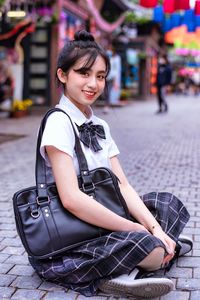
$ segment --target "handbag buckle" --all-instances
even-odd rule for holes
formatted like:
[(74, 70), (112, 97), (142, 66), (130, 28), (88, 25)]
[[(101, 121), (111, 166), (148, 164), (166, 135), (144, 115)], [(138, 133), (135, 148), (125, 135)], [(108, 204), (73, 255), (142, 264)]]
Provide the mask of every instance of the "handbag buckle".
[(50, 199), (49, 196), (38, 196), (36, 199), (38, 205), (42, 205), (48, 203), (50, 203)]
[(95, 186), (94, 183), (91, 183), (91, 184), (87, 186), (88, 185), (82, 184), (82, 186), (83, 192), (87, 193), (91, 191), (94, 191), (95, 190)]
[(31, 212), (31, 216), (35, 219), (39, 217), (40, 216), (40, 212), (38, 210), (36, 211)]

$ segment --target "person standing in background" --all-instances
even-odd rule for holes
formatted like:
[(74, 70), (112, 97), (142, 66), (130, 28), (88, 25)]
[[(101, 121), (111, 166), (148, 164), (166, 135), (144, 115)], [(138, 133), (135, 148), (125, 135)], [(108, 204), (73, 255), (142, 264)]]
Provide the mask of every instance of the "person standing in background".
[(6, 61), (2, 60), (0, 62), (0, 111), (11, 111), (12, 102), (13, 92), (13, 78), (11, 74), (10, 70), (7, 65), (8, 64)]
[(168, 110), (168, 103), (167, 105), (165, 94), (166, 96), (166, 88), (171, 82), (172, 72), (171, 67), (168, 60), (167, 56), (164, 54), (163, 54), (158, 57), (157, 80), (157, 97), (159, 109), (158, 108), (157, 114), (162, 113), (166, 113)]
[(121, 59), (119, 55), (117, 53), (115, 48), (114, 48), (112, 44), (107, 51), (107, 53), (110, 59), (110, 64), (111, 66), (110, 71), (107, 78), (108, 83), (107, 92), (106, 104), (104, 108), (104, 113), (108, 113), (109, 112), (109, 108), (111, 105), (115, 105), (119, 104), (121, 91)]

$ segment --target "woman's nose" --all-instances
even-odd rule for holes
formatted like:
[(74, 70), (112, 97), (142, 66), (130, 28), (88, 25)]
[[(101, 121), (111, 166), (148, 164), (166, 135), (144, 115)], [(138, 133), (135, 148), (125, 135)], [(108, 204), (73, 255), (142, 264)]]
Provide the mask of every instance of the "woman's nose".
[(91, 78), (90, 76), (87, 84), (89, 86), (87, 87), (96, 88), (97, 84), (97, 80), (95, 76), (91, 76)]

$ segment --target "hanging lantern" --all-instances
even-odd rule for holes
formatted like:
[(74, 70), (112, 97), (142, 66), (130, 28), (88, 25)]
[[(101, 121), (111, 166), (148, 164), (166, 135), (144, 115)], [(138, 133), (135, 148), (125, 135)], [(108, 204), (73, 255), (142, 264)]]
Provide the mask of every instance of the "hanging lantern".
[(182, 18), (182, 24), (186, 25), (188, 29), (189, 32), (193, 32), (195, 29), (195, 19), (194, 10), (192, 9), (188, 10), (187, 9), (184, 13), (183, 17)]
[(180, 0), (182, 1), (178, 0), (175, 0), (175, 9), (178, 10), (185, 10), (190, 9), (190, 0)]
[(163, 3), (163, 8), (165, 13), (170, 13), (170, 14), (174, 12), (175, 10), (175, 0), (164, 0)]
[(159, 6), (156, 6), (153, 11), (153, 20), (156, 22), (163, 22), (164, 18), (164, 13), (163, 8), (160, 4)]
[(164, 23), (163, 21), (162, 28), (165, 33), (166, 32), (170, 31), (172, 28), (171, 18), (165, 18)]
[(200, 15), (195, 15), (195, 28), (200, 27)]
[(158, 2), (158, 0), (140, 0), (140, 5), (147, 8), (155, 8), (153, 7), (157, 6)]
[(194, 14), (194, 10), (192, 9), (188, 10), (187, 9), (184, 13), (183, 17), (182, 18), (182, 24), (186, 24), (186, 25), (190, 23), (194, 22), (194, 16), (195, 18)]
[(200, 1), (198, 0), (196, 0), (195, 4), (195, 8), (194, 9), (195, 11), (195, 15), (200, 15)]
[(171, 22), (172, 28), (177, 27), (181, 25), (181, 15), (178, 13), (175, 13), (171, 14)]

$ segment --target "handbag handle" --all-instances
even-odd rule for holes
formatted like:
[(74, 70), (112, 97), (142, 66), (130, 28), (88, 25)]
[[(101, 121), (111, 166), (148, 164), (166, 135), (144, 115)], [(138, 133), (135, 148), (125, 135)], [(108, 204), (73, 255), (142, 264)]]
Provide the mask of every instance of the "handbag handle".
[(74, 132), (75, 138), (75, 145), (74, 149), (77, 156), (80, 171), (80, 175), (82, 179), (83, 184), (82, 186), (85, 191), (90, 191), (94, 190), (94, 186), (92, 182), (91, 176), (90, 176), (86, 158), (81, 147), (80, 141), (70, 117), (66, 112), (58, 108), (54, 108), (47, 111), (47, 112), (43, 118), (39, 129), (37, 142), (36, 153), (35, 176), (38, 195), (37, 201), (40, 205), (48, 199), (47, 187), (46, 168), (45, 161), (41, 155), (40, 152), (40, 148), (42, 137), (48, 117), (54, 112), (60, 112), (65, 113), (68, 117), (71, 123)]

